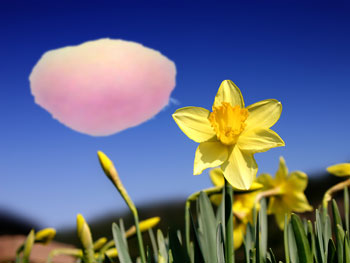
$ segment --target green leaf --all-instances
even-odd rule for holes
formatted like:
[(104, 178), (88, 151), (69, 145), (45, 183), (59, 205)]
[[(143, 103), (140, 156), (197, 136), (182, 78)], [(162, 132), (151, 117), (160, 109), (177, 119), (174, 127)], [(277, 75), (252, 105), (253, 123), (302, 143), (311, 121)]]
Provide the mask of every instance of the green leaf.
[(303, 225), (300, 219), (297, 215), (293, 214), (291, 216), (291, 221), (295, 237), (296, 243), (298, 250), (298, 254), (300, 262), (307, 263), (313, 263), (313, 259), (310, 247), (307, 238), (306, 234), (304, 230)]
[(113, 222), (112, 227), (113, 237), (114, 239), (116, 248), (118, 252), (118, 257), (120, 261), (120, 263), (132, 263), (128, 250), (125, 245), (124, 242), (122, 234), (117, 224)]
[(289, 250), (290, 248), (288, 234), (288, 227), (289, 225), (288, 218), (287, 214), (285, 214), (284, 229), (284, 247), (285, 257), (286, 263), (290, 263), (290, 257)]
[(216, 221), (213, 209), (209, 199), (204, 192), (200, 192), (198, 205), (199, 206), (197, 210), (198, 218), (199, 229), (203, 237), (201, 242), (203, 246), (202, 251), (206, 252), (206, 261), (212, 263), (217, 263), (216, 252)]
[(148, 263), (152, 263), (152, 254), (151, 250), (149, 246), (147, 246), (146, 251), (146, 262)]
[(266, 201), (264, 197), (261, 201), (260, 206), (259, 216), (260, 224), (260, 233), (261, 231), (260, 239), (261, 237), (260, 244), (260, 254), (261, 262), (264, 262), (266, 257), (267, 250), (268, 236), (268, 229), (267, 218), (266, 205)]
[(269, 260), (270, 258), (271, 263), (277, 263), (275, 256), (271, 248), (269, 248), (268, 254)]
[(328, 250), (328, 240), (332, 238), (332, 232), (331, 221), (329, 216), (326, 212), (325, 216), (324, 231), (324, 238), (323, 236), (324, 243), (325, 253), (327, 256)]
[(202, 248), (199, 242), (198, 232), (196, 230), (193, 220), (192, 215), (190, 216), (191, 222), (191, 228), (194, 234), (193, 233), (194, 239), (193, 243), (194, 251), (194, 263), (201, 263), (205, 262), (204, 257), (203, 251), (201, 250)]
[(318, 258), (321, 262), (325, 262), (325, 253), (323, 235), (324, 237), (323, 230), (324, 230), (320, 213), (318, 209), (316, 209), (316, 220), (315, 224), (316, 234), (317, 238), (316, 247), (318, 251), (317, 256), (318, 254)]
[(252, 263), (256, 263), (256, 249), (254, 248), (252, 249), (251, 249), (249, 253), (250, 255), (249, 254), (250, 261), (248, 262)]
[(332, 200), (332, 209), (334, 221), (334, 231), (336, 231), (337, 225), (340, 225), (342, 228), (343, 226), (340, 214), (336, 201), (333, 198)]
[(246, 233), (244, 239), (244, 249), (245, 253), (246, 263), (249, 263), (250, 261), (250, 251), (254, 246), (254, 238), (253, 233), (254, 231), (252, 230), (253, 226), (248, 222), (246, 230)]
[(119, 221), (119, 225), (120, 229), (123, 239), (125, 245), (128, 250), (128, 245), (126, 237), (125, 232), (124, 222), (122, 218), (120, 218)]
[(158, 248), (157, 245), (153, 231), (152, 227), (151, 229), (148, 229), (149, 236), (150, 238), (153, 251), (154, 261), (157, 261)]
[(348, 187), (346, 187), (348, 186), (344, 187), (344, 207), (345, 221), (346, 231), (349, 235), (349, 215), (350, 211), (349, 206), (349, 198)]
[(225, 259), (224, 248), (225, 250), (223, 236), (222, 224), (220, 222), (217, 228), (217, 237), (216, 235), (217, 241), (217, 250), (216, 248), (217, 254), (217, 259), (218, 263), (225, 263)]
[[(225, 261), (228, 263), (234, 263), (234, 236), (233, 238), (234, 233), (233, 218), (233, 213), (232, 209), (233, 205), (233, 190), (231, 185), (225, 180), (225, 231), (226, 229), (225, 238)], [(213, 260), (209, 263), (214, 262)]]
[(256, 222), (255, 232), (256, 236), (255, 237), (255, 255), (256, 263), (262, 263), (260, 255), (260, 247), (261, 249), (260, 243), (261, 239), (260, 241), (260, 220), (259, 218)]
[(289, 250), (290, 262), (295, 263), (299, 263), (300, 261), (299, 259), (297, 246), (294, 233), (293, 230), (292, 224), (293, 223), (289, 222), (287, 227), (288, 239), (288, 246)]
[(317, 261), (317, 254), (315, 240), (315, 236), (313, 230), (313, 226), (310, 220), (308, 220), (307, 223), (307, 236), (308, 240), (311, 245), (312, 254), (315, 261), (316, 263)]
[[(159, 228), (157, 231), (157, 238), (159, 250), (158, 259), (158, 261), (159, 263), (162, 259), (163, 261), (164, 262), (168, 262), (168, 252), (167, 254), (168, 249), (165, 241), (164, 238), (162, 231)], [(160, 257), (161, 259), (160, 261), (159, 259)]]
[(169, 233), (169, 247), (172, 253), (173, 261), (175, 263), (185, 263), (189, 262), (189, 259), (186, 253), (186, 249), (183, 247), (182, 246), (178, 238), (177, 232), (170, 230)]
[(225, 187), (223, 187), (222, 190), (222, 199), (220, 204), (216, 212), (216, 225), (219, 225), (220, 222), (222, 224), (223, 234), (223, 239), (225, 243), (226, 241), (225, 233), (226, 235), (225, 226)]
[(335, 262), (336, 250), (335, 244), (334, 243), (332, 239), (329, 239), (328, 245), (328, 249), (327, 262), (332, 263), (330, 262)]
[(344, 251), (343, 260), (346, 262), (350, 262), (350, 249), (349, 238), (347, 234), (344, 239)]
[(343, 263), (344, 244), (344, 240), (345, 234), (343, 229), (341, 225), (337, 224), (336, 229), (336, 241), (337, 253), (337, 257), (338, 263)]

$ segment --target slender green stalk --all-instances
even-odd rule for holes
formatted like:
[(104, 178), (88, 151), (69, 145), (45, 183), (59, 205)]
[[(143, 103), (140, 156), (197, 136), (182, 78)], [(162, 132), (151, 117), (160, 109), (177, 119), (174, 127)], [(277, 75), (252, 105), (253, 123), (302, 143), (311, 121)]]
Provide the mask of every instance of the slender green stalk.
[(142, 263), (146, 263), (146, 259), (144, 249), (142, 237), (141, 232), (139, 226), (139, 219), (137, 210), (135, 206), (131, 207), (129, 207), (133, 214), (135, 223), (136, 230), (138, 242), (140, 252), (141, 260)]
[(78, 249), (65, 248), (61, 248), (59, 249), (55, 249), (51, 251), (47, 259), (47, 263), (51, 263), (54, 257), (58, 256), (59, 255), (67, 255), (72, 256), (78, 258), (79, 258), (83, 257), (83, 253), (82, 250)]
[(344, 187), (349, 187), (350, 185), (350, 179), (348, 179), (335, 185), (328, 189), (325, 194), (323, 200), (323, 207), (327, 207), (328, 202), (331, 200), (332, 196), (334, 193), (344, 189)]
[(233, 197), (233, 190), (231, 185), (225, 180), (225, 215), (226, 223), (225, 221), (226, 226), (225, 231), (226, 229), (225, 256), (225, 262), (229, 263), (233, 263), (234, 261), (234, 253), (233, 232), (233, 215), (232, 211)]
[(191, 248), (190, 241), (190, 210), (191, 202), (188, 198), (186, 201), (185, 208), (185, 237), (186, 247), (188, 255), (190, 255)]
[(115, 186), (128, 206), (132, 213), (134, 218), (137, 236), (140, 253), (141, 261), (142, 263), (146, 263), (146, 259), (141, 232), (139, 226), (139, 220), (138, 213), (136, 207), (133, 202), (129, 196), (120, 179), (117, 171), (113, 163), (103, 152), (99, 151), (98, 154), (99, 160), (102, 167), (104, 171), (107, 176)]
[(349, 205), (349, 198), (348, 187), (344, 187), (344, 207), (345, 223), (347, 235), (349, 235), (349, 212), (350, 214)]

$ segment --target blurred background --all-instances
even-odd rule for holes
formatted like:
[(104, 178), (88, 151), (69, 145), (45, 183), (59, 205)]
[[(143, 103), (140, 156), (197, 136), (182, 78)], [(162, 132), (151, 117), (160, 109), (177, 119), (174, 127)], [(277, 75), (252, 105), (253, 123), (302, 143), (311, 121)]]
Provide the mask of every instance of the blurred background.
[[(192, 193), (211, 186), (207, 171), (197, 177), (192, 175), (194, 154), (197, 144), (186, 137), (177, 126), (170, 115), (178, 108), (186, 106), (200, 106), (209, 109), (222, 79), (232, 79), (241, 90), (247, 105), (268, 98), (281, 100), (283, 107), (282, 117), (273, 128), (284, 140), (287, 146), (256, 155), (259, 171), (273, 174), (277, 169), (279, 156), (284, 156), (290, 169), (306, 171), (314, 185), (314, 204), (318, 205), (317, 193), (323, 193), (320, 187), (327, 188), (325, 168), (330, 165), (350, 160), (349, 120), (350, 78), (350, 4), (346, 1), (190, 1), (127, 2), (111, 1), (5, 1), (0, 3), (0, 111), (2, 123), (0, 131), (0, 202), (1, 234), (16, 233), (26, 234), (31, 227), (56, 227), (59, 233), (68, 233), (75, 225), (76, 213), (82, 213), (88, 222), (108, 222), (107, 227), (120, 216), (128, 216), (124, 202), (102, 172), (96, 154), (97, 150), (102, 150), (113, 160), (128, 191), (144, 217), (163, 215), (163, 223), (173, 217), (175, 226), (183, 222), (181, 215), (185, 198)], [(36, 105), (30, 91), (28, 77), (32, 69), (43, 53), (49, 50), (106, 37), (134, 41), (157, 50), (175, 62), (177, 69), (176, 86), (168, 106), (152, 119), (141, 125), (107, 137), (93, 137), (75, 132), (54, 120), (48, 112)], [(179, 215), (177, 222), (173, 215)]]

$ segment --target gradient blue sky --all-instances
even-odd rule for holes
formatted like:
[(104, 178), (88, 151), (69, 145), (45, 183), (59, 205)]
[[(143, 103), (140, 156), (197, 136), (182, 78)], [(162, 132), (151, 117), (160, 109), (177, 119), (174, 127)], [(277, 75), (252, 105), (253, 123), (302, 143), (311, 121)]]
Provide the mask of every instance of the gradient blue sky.
[[(276, 98), (283, 103), (283, 112), (280, 121), (273, 127), (286, 142), (286, 147), (255, 155), (261, 172), (273, 172), (277, 169), (279, 155), (284, 156), (291, 170), (301, 169), (307, 172), (322, 171), (329, 165), (350, 159), (349, 119), (350, 77), (350, 7), (343, 2), (314, 1), (302, 4), (290, 1), (275, 1), (209, 2), (147, 3), (135, 2), (131, 5), (102, 1), (2, 1), (0, 8), (0, 110), (1, 118), (0, 141), (0, 207), (19, 213), (47, 226), (59, 227), (66, 224), (74, 225), (76, 213), (81, 213), (89, 220), (108, 211), (123, 211), (126, 206), (101, 171), (96, 154), (96, 150), (102, 150), (113, 159), (125, 185), (137, 205), (177, 198), (183, 198), (195, 191), (210, 186), (207, 172), (195, 177), (191, 174), (196, 144), (183, 135), (170, 116), (178, 107), (199, 106), (210, 108), (220, 83), (223, 79), (231, 79), (240, 87), (247, 105), (268, 98)], [(28, 77), (32, 68), (44, 51), (106, 37), (136, 41), (160, 51), (177, 64), (177, 85), (171, 97), (179, 101), (179, 105), (171, 104), (150, 121), (112, 136), (98, 138), (80, 134), (67, 128), (56, 121), (44, 110), (35, 104), (30, 91)]]

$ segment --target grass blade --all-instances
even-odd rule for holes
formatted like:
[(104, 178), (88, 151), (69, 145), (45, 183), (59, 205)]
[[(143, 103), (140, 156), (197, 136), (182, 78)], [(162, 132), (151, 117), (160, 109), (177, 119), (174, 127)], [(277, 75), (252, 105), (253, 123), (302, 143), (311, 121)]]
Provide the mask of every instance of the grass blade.
[(112, 227), (113, 237), (115, 242), (116, 248), (118, 252), (118, 256), (120, 261), (120, 263), (132, 263), (128, 250), (125, 245), (124, 242), (123, 237), (119, 228), (117, 224), (113, 222)]
[(349, 212), (350, 214), (349, 205), (349, 198), (348, 187), (346, 187), (348, 186), (344, 187), (344, 209), (345, 221), (346, 231), (349, 237)]
[(304, 230), (303, 225), (300, 219), (297, 215), (293, 214), (291, 216), (291, 221), (296, 242), (298, 254), (300, 261), (300, 262), (307, 263), (313, 263), (313, 259), (310, 247), (307, 238), (306, 234)]

